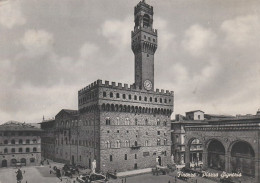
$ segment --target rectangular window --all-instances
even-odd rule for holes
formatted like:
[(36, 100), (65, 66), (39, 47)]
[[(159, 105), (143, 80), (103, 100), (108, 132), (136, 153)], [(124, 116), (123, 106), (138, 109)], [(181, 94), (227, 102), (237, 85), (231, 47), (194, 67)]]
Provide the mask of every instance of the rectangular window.
[(127, 160), (127, 154), (125, 154), (125, 160)]
[(160, 131), (157, 131), (157, 135), (160, 135)]
[(137, 159), (137, 154), (135, 154), (135, 159)]
[(114, 161), (113, 160), (113, 158), (111, 154), (110, 156), (110, 162)]

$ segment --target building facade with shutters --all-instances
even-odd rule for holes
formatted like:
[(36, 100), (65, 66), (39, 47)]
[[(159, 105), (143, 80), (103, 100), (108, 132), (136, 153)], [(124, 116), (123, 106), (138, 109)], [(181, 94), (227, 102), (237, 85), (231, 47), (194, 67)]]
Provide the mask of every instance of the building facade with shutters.
[(0, 125), (0, 167), (21, 166), (26, 166), (39, 165), (41, 161), (41, 140), (40, 136), (42, 130), (33, 126), (23, 123), (11, 121)]

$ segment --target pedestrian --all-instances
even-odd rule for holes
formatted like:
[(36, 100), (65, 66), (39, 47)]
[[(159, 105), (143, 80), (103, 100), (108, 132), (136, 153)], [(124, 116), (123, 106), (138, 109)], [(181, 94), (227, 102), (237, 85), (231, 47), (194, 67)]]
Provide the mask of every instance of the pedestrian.
[(171, 183), (169, 179), (168, 183)]
[(125, 183), (126, 183), (126, 176), (125, 178)]
[(24, 173), (25, 175), (25, 171), (24, 169)]
[(122, 178), (122, 183), (123, 183), (123, 179)]
[(50, 171), (50, 175), (52, 173), (51, 169)]

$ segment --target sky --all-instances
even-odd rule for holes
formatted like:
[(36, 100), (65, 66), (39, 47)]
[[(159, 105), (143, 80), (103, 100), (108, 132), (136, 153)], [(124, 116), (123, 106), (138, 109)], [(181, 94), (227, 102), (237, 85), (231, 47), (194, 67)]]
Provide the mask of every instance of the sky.
[[(134, 82), (134, 55), (131, 49), (131, 32), (134, 26), (134, 7), (140, 0), (0, 0), (0, 124), (10, 120), (25, 122), (41, 122), (44, 114), (45, 119), (52, 118), (62, 109), (77, 109), (77, 91), (98, 79), (131, 84)], [(173, 119), (175, 114), (183, 114), (188, 111), (199, 109), (211, 114), (255, 114), (260, 107), (260, 0), (227, 0), (223, 1), (201, 0), (146, 0), (146, 2), (154, 7), (154, 21), (153, 28), (158, 29), (158, 46), (155, 56), (155, 88), (174, 91), (174, 108)]]

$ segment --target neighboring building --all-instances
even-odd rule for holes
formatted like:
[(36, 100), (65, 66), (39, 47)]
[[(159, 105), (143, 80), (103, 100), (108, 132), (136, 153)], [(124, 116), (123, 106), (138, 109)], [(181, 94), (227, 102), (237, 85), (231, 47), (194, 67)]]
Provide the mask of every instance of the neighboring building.
[(41, 136), (41, 141), (42, 157), (53, 160), (55, 160), (55, 141), (56, 139), (54, 135), (55, 129), (55, 119), (51, 119), (49, 120), (43, 120), (40, 124), (41, 129), (43, 130)]
[(186, 112), (186, 119), (189, 120), (204, 120), (204, 112), (200, 110), (196, 110), (194, 111)]
[[(186, 116), (181, 116), (183, 115), (178, 114), (175, 116), (175, 120), (173, 120), (171, 124), (172, 132), (172, 153), (174, 156), (174, 160), (176, 164), (181, 165), (185, 165), (185, 145), (187, 144), (185, 127), (191, 125), (200, 125), (206, 123), (207, 123), (204, 119), (204, 112), (199, 110), (194, 111), (186, 112)], [(202, 147), (201, 142), (197, 139), (193, 139), (190, 149), (190, 154), (189, 154), (191, 161), (191, 166), (200, 165), (202, 164)]]
[(41, 161), (41, 140), (40, 136), (42, 130), (33, 126), (23, 123), (11, 121), (0, 125), (0, 167), (5, 167), (23, 165), (21, 166), (34, 165), (39, 165)]
[(83, 126), (80, 125), (78, 120), (79, 118), (79, 114), (77, 110), (63, 109), (55, 116), (55, 122), (56, 120), (54, 133), (55, 139), (55, 161), (66, 163), (86, 165), (83, 161), (82, 157), (86, 158), (86, 154), (80, 154), (79, 151), (83, 144), (83, 142), (78, 138), (81, 136), (86, 137), (85, 131)]
[(201, 124), (193, 124), (185, 125), (185, 140), (186, 138), (185, 147), (185, 163), (188, 168), (191, 164), (192, 158), (190, 155), (191, 151), (192, 143), (194, 139), (198, 139), (201, 144), (203, 153), (202, 155), (203, 169), (213, 169), (218, 170), (221, 172), (225, 171), (228, 172), (241, 172), (244, 178), (248, 175), (251, 182), (259, 183), (260, 179), (260, 116), (258, 111), (256, 115), (237, 115), (236, 117), (218, 118), (212, 118), (208, 120), (201, 121)]
[(93, 160), (96, 160), (96, 170), (104, 172), (111, 171), (124, 171), (151, 167), (155, 167), (157, 164), (165, 166), (171, 163), (171, 156), (170, 119), (173, 109), (173, 92), (156, 89), (154, 91), (154, 56), (157, 46), (157, 30), (153, 30), (153, 7), (142, 1), (134, 8), (135, 22), (134, 31), (132, 31), (132, 50), (135, 55), (135, 83), (130, 85), (105, 81), (99, 80), (84, 88), (78, 92), (78, 110), (62, 110), (55, 116), (55, 133), (52, 132), (55, 137), (55, 157), (57, 161), (79, 164), (91, 168)]

